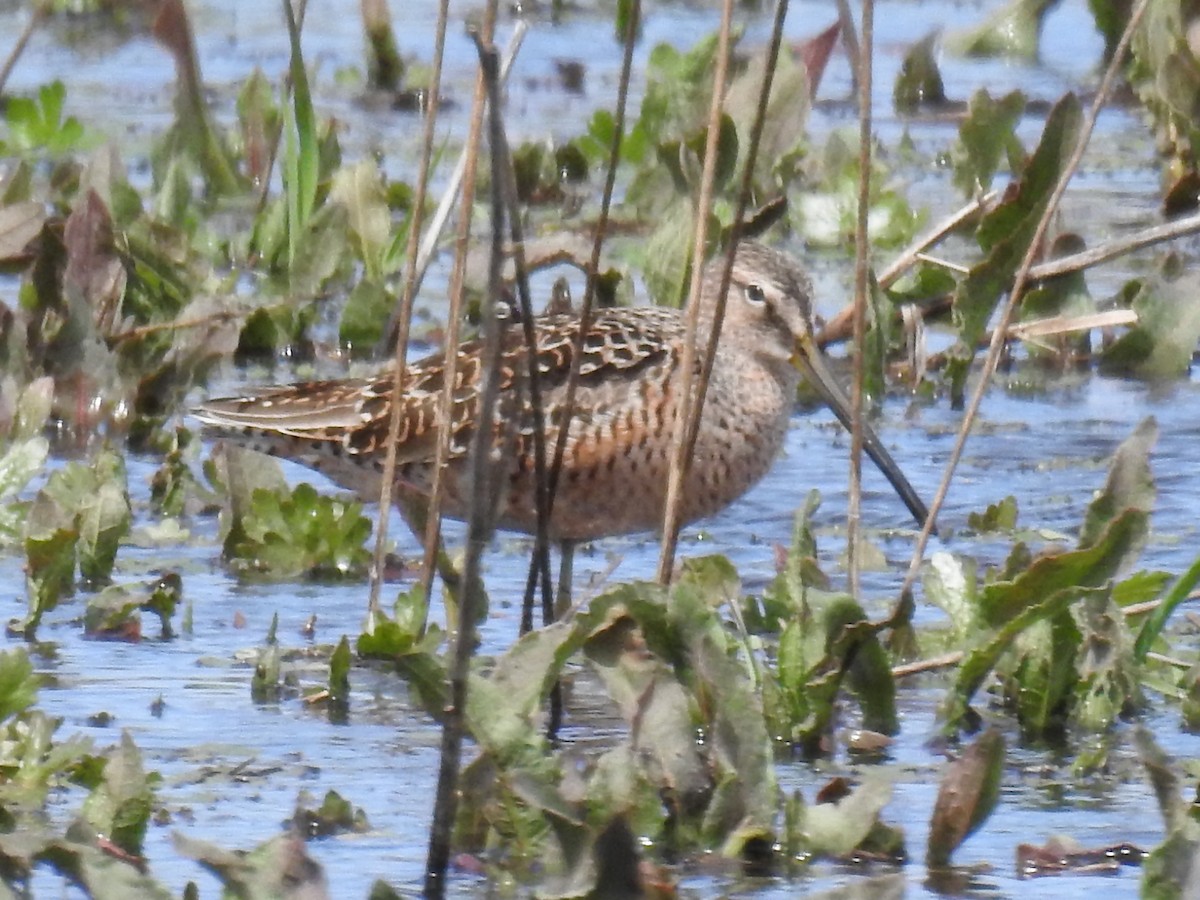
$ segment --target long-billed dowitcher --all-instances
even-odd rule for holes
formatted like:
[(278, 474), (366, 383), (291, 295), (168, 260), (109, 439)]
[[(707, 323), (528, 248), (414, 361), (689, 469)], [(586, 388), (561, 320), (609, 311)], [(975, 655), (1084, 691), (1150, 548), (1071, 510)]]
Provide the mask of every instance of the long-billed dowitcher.
[[(584, 339), (578, 389), (549, 530), (552, 539), (569, 542), (660, 528), (666, 493), (670, 442), (680, 407), (676, 375), (684, 352), (685, 321), (681, 311), (663, 308), (624, 308), (599, 311)], [(812, 336), (811, 282), (793, 258), (759, 244), (745, 241), (736, 252), (726, 312), (684, 494), (683, 522), (690, 522), (717, 512), (741, 496), (766, 473), (782, 447), (802, 372), (843, 423), (849, 421), (849, 404), (823, 362)], [(211, 400), (194, 411), (197, 418), (235, 443), (305, 464), (368, 499), (378, 497), (395, 375), (389, 372), (374, 379), (312, 382), (253, 390), (240, 396)], [(500, 411), (508, 438), (497, 437), (508, 483), (498, 501), (497, 526), (532, 533), (536, 528), (532, 429), (534, 420), (521, 374), (529, 371), (521, 329), (509, 329), (503, 359)], [(445, 357), (438, 353), (410, 365), (405, 372), (397, 473), (399, 491), (428, 494), (432, 481)], [(460, 345), (443, 511), (452, 518), (465, 518), (469, 494), (467, 456), (481, 387), (482, 343), (473, 341)], [(544, 315), (535, 324), (547, 447), (553, 447), (563, 420), (566, 383), (580, 321), (573, 315)], [(872, 430), (865, 428), (863, 445), (921, 524), (928, 511)], [(699, 340), (703, 346), (712, 325), (721, 278), (721, 259), (706, 265), (700, 299)]]

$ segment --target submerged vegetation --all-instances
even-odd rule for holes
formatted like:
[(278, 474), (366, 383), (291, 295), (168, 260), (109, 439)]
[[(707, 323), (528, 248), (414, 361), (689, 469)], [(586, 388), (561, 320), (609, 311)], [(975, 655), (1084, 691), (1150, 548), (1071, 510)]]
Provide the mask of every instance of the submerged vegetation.
[[(0, 552), (23, 572), (25, 612), (10, 619), (0, 662), (0, 894), (29, 895), (47, 868), (91, 897), (170, 896), (145, 849), (147, 829), (172, 817), (132, 732), (101, 751), (40, 708), (38, 661), (68, 636), (169, 647), (204, 610), (193, 567), (157, 562), (196, 542), (248, 594), (272, 584), (362, 584), (367, 625), (332, 645), (289, 649), (275, 627), (244, 659), (247, 704), (297, 706), (352, 723), (358, 678), (382, 678), (413, 720), (451, 727), (455, 636), (474, 619), (453, 551), (440, 556), (441, 594), (406, 583), (394, 602), (367, 609), (365, 583), (373, 567), (395, 575), (396, 558), (371, 559), (372, 523), (360, 502), (289, 484), (275, 461), (199, 441), (186, 405), (229, 362), (266, 368), (288, 358), (300, 378), (380, 363), (401, 306), (410, 248), (431, 213), (414, 164), (343, 153), (340, 124), (322, 111), (302, 14), (282, 3), (278, 36), (287, 72), (248, 71), (217, 116), (210, 108), (188, 10), (177, 0), (113, 10), (35, 9), (34, 27), (85, 18), (98, 29), (149, 33), (175, 60), (177, 79), (173, 122), (132, 153), (95, 118), (71, 116), (70, 87), (50, 78), (29, 96), (7, 96), (0, 140)], [(822, 562), (815, 493), (800, 509), (774, 579), (745, 587), (728, 558), (709, 555), (682, 562), (670, 583), (609, 583), (545, 624), (471, 661), (463, 718), (470, 745), (451, 828), (459, 867), (548, 897), (672, 895), (681, 872), (712, 853), (726, 861), (718, 877), (761, 876), (764, 890), (835, 860), (881, 878), (923, 855), (932, 890), (959, 890), (974, 870), (954, 865), (958, 849), (1002, 801), (1013, 747), (1054, 753), (1060, 769), (1084, 780), (1114, 771), (1117, 757), (1137, 754), (1157, 798), (1166, 837), (1154, 848), (1115, 835), (1110, 847), (1021, 844), (1018, 877), (1139, 865), (1144, 896), (1186, 896), (1200, 877), (1200, 827), (1190, 803), (1195, 762), (1170, 760), (1146, 722), (1152, 710), (1190, 734), (1200, 727), (1200, 657), (1174, 614), (1200, 583), (1200, 560), (1168, 573), (1143, 563), (1161, 484), (1153, 453), (1159, 425), (1147, 417), (1129, 436), (1108, 435), (1110, 458), (1074, 535), (1044, 535), (1001, 490), (965, 522), (941, 522), (949, 541), (910, 572), (898, 599), (846, 589), (858, 579)], [(865, 235), (875, 267), (857, 356), (868, 401), (906, 393), (914, 404), (962, 409), (1008, 347), (1008, 362), (1036, 378), (1093, 371), (1165, 385), (1186, 378), (1200, 333), (1200, 287), (1179, 252), (1169, 250), (1108, 299), (1090, 296), (1082, 271), (1100, 261), (1198, 228), (1195, 217), (1085, 251), (1086, 226), (1058, 210), (1056, 187), (1074, 172), (1093, 122), (1074, 93), (1040, 105), (1018, 92), (954, 99), (927, 38), (912, 47), (889, 94), (914, 132), (925, 115), (953, 116), (952, 134), (926, 163), (965, 206), (940, 226), (904, 175), (922, 147), (908, 138), (863, 157), (855, 135), (809, 127), (820, 84), (840, 35), (838, 26), (780, 55), (760, 132), (754, 127), (767, 54), (734, 61), (716, 131), (706, 125), (721, 42), (651, 48), (623, 134), (617, 108), (597, 107), (581, 133), (512, 149), (530, 268), (569, 262), (585, 271), (611, 147), (620, 135), (619, 197), (592, 290), (600, 303), (628, 301), (635, 272), (659, 304), (686, 300), (698, 195), (711, 176), (710, 248), (772, 228), (842, 266)], [(1192, 30), (1176, 7), (1094, 3), (1095, 26), (1159, 142), (1164, 211), (1194, 211), (1200, 190), (1191, 144), (1199, 82)], [(339, 896), (302, 842), (372, 828), (362, 784), (299, 802), (285, 829), (247, 854), (197, 840), (177, 821), (174, 850), (214, 873), (230, 897)], [(936, 692), (940, 790), (927, 828), (889, 809), (896, 774), (887, 765), (913, 679)], [(380, 4), (363, 4), (371, 56), (357, 101), (403, 109), (444, 89), (399, 54)], [(1035, 58), (1046, 5), (1015, 0), (977, 29), (947, 39), (959, 54)], [(590, 730), (586, 714), (573, 721), (572, 692), (587, 687), (605, 701), (600, 736), (555, 732), (561, 710), (576, 733)], [(466, 267), (469, 324), (491, 312), (473, 264)], [(619, 3), (614, 48), (636, 31), (636, 4)], [(461, 134), (433, 153), (438, 179), (446, 182)], [(156, 469), (147, 491), (129, 483), (131, 457)], [(851, 337), (850, 316), (825, 322), (826, 346)], [(412, 336), (436, 344), (450, 323), (424, 320)], [(798, 788), (786, 767), (803, 766), (810, 777)], [(932, 255), (943, 240), (959, 263)], [(950, 336), (927, 345), (926, 325)], [(603, 16), (555, 7), (554, 16)], [(579, 90), (566, 63), (563, 90)]]

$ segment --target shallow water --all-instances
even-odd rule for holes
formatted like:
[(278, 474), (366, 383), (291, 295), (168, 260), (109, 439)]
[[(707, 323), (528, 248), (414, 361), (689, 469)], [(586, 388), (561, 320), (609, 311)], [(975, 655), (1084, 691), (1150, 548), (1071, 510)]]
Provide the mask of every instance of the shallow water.
[[(393, 677), (356, 667), (349, 723), (336, 725), (297, 698), (256, 705), (250, 696), (253, 653), (277, 613), (283, 646), (304, 649), (301, 627), (315, 613), (317, 645), (359, 633), (365, 610), (365, 586), (241, 585), (220, 567), (213, 522), (198, 521), (194, 546), (167, 550), (122, 547), (116, 576), (130, 580), (167, 567), (181, 571), (194, 630), (169, 642), (109, 643), (81, 639), (81, 598), (58, 609), (38, 635), (51, 645), (35, 662), (49, 679), (40, 706), (65, 720), (60, 736), (80, 731), (105, 747), (129, 729), (151, 768), (165, 776), (159, 797), (172, 822), (152, 828), (145, 848), (153, 873), (177, 890), (192, 879), (211, 897), (216, 882), (170, 848), (174, 829), (231, 848), (248, 848), (279, 833), (302, 790), (318, 798), (330, 787), (367, 812), (371, 831), (310, 843), (337, 896), (362, 897), (376, 877), (410, 890), (421, 883), (439, 735)], [(1194, 559), (1200, 481), (1191, 462), (1200, 424), (1200, 385), (1189, 379), (1159, 387), (1083, 374), (1040, 389), (993, 387), (940, 519), (951, 536), (932, 546), (997, 562), (1007, 542), (956, 535), (969, 514), (1010, 494), (1018, 499), (1021, 527), (1073, 537), (1114, 448), (1147, 414), (1156, 416), (1162, 433), (1152, 461), (1160, 492), (1142, 565), (1178, 573)], [(1003, 801), (986, 826), (963, 847), (955, 862), (988, 865), (962, 893), (971, 896), (1065, 897), (1136, 894), (1138, 873), (1018, 882), (1013, 863), (1015, 844), (1065, 833), (1089, 848), (1131, 841), (1148, 849), (1162, 839), (1161, 820), (1136, 762), (1118, 751), (1113, 774), (1073, 784), (1052, 752), (1015, 748), (1009, 756)], [(789, 542), (794, 513), (811, 487), (821, 486), (824, 501), (816, 519), (824, 569), (836, 572), (843, 545), (847, 437), (824, 410), (796, 415), (784, 456), (760, 485), (724, 513), (685, 531), (680, 555), (726, 554), (750, 590), (760, 589), (774, 574), (774, 545)], [(121, 142), (130, 161), (169, 123), (173, 70), (168, 56), (142, 36), (92, 52), (41, 33), (14, 73), (11, 90), (30, 90), (53, 76), (68, 82), (68, 111)], [(574, 135), (612, 92), (620, 59), (606, 11), (577, 10), (556, 21), (534, 18), (509, 89), (509, 125), (514, 140)], [(381, 148), (392, 175), (412, 176), (417, 119), (360, 105), (354, 90), (337, 86), (336, 72), (361, 64), (357, 11), (314, 0), (304, 40), (306, 58), (317, 63), (317, 110), (341, 119), (346, 159)], [(1104, 169), (1078, 179), (1066, 213), (1092, 243), (1155, 222), (1157, 175), (1147, 164), (1152, 145), (1135, 113), (1105, 112), (1098, 132), (1106, 147)], [(945, 58), (943, 74), (950, 93), (965, 100), (979, 85), (1053, 100), (1066, 88), (1090, 87), (1101, 49), (1082, 0), (1069, 0), (1050, 17), (1041, 60), (1025, 64)], [(922, 844), (943, 759), (927, 747), (945, 676), (928, 675), (901, 693), (903, 728), (885, 770), (897, 786), (884, 820), (906, 827), (912, 863), (890, 874), (908, 897), (927, 896)], [(222, 2), (192, 4), (204, 74), (224, 115), (238, 84), (256, 64), (273, 77), (286, 69), (287, 41), (274, 6)], [(923, 160), (951, 146), (954, 124), (896, 119), (889, 93), (903, 50), (933, 23), (951, 28), (976, 23), (993, 4), (892, 1), (878, 4), (877, 130), (888, 146), (907, 131)], [(875, 426), (922, 496), (933, 496), (961, 417), (944, 400), (920, 406), (892, 397)], [(867, 472), (863, 517), (889, 563), (886, 571), (864, 573), (863, 591), (873, 612), (890, 605), (907, 564), (913, 536), (905, 509), (874, 470)], [(778, 897), (860, 883), (865, 873), (821, 863), (798, 878), (748, 882), (717, 866), (681, 872), (682, 895)], [(528, 541), (502, 535), (485, 561), (492, 613), (483, 631), (486, 652), (502, 651), (516, 633)], [(610, 581), (652, 577), (659, 548), (649, 537), (601, 541), (576, 557), (577, 585), (611, 570)], [(639, 55), (663, 39), (685, 48), (716, 27), (711, 4), (668, 4), (650, 12)], [(581, 679), (569, 689), (567, 740), (596, 741), (620, 727), (593, 686)], [(452, 28), (447, 62), (448, 132), (464, 126), (475, 53), (461, 30)], [(427, 62), (434, 4), (395, 3), (401, 50)], [(781, 763), (780, 783), (810, 795), (831, 774), (863, 771), (843, 756), (821, 764)], [(955, 207), (946, 172), (932, 167), (904, 172), (935, 217)], [(814, 255), (823, 314), (838, 310), (850, 275), (846, 260)], [(1181, 733), (1170, 711), (1148, 716), (1162, 746), (1178, 758), (1200, 756), (1198, 739)], [(788, 35), (799, 40), (835, 19), (832, 1), (794, 5)], [(1094, 294), (1104, 297), (1153, 257), (1146, 253), (1088, 275)], [(553, 63), (560, 58), (585, 60), (588, 70), (582, 97), (558, 88)], [(24, 611), (19, 559), (0, 557), (0, 580), (14, 617)], [(846, 104), (819, 105), (811, 127), (818, 134), (855, 125)], [(839, 100), (849, 94), (848, 68), (838, 56), (827, 74), (821, 97)], [(144, 511), (154, 460), (132, 459), (131, 490)], [(390, 530), (402, 553), (415, 553), (416, 545), (395, 516)], [(0, 10), (0, 33), (16, 34), (21, 15)], [(481, 883), (460, 874), (453, 891), (471, 896)], [(746, 43), (764, 40), (765, 20), (748, 25)], [(323, 665), (304, 670), (305, 685), (325, 680)], [(917, 615), (924, 624), (940, 622), (940, 611), (922, 606)], [(113, 714), (111, 727), (91, 724), (99, 711)], [(437, 310), (436, 278), (423, 302)], [(1027, 141), (1041, 126), (1032, 119), (1023, 126)], [(457, 4), (458, 21), (478, 4)], [(1179, 251), (1194, 256), (1194, 241), (1183, 241)], [(321, 481), (292, 466), (289, 476)], [(1115, 144), (1129, 162), (1112, 164)]]

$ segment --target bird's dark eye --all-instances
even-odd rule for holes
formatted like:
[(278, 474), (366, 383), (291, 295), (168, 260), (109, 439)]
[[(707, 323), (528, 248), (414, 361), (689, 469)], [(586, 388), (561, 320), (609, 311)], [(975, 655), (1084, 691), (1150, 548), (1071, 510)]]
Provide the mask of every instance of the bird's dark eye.
[(754, 306), (762, 306), (766, 304), (766, 297), (765, 292), (762, 286), (758, 284), (751, 284), (746, 286), (745, 291), (745, 297), (748, 303)]

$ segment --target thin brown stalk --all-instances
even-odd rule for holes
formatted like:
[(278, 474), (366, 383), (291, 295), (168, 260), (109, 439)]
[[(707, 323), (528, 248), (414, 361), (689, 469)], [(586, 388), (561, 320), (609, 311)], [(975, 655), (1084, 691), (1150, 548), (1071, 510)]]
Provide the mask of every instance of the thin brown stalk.
[[(491, 120), (496, 122), (491, 139), (494, 172), (499, 173), (508, 217), (522, 330), (528, 358), (527, 378), (531, 412), (534, 450), (535, 505), (536, 517), (535, 546), (532, 556), (533, 568), (539, 573), (542, 587), (543, 624), (553, 621), (554, 607), (549, 560), (549, 492), (545, 438), (545, 415), (540, 384), (539, 361), (530, 288), (524, 250), (524, 235), (521, 221), (516, 181), (501, 117), (498, 111), (501, 102), (499, 82), (488, 81), (489, 102), (493, 110)], [(522, 615), (522, 633), (532, 630), (532, 615)], [(557, 723), (551, 722), (551, 732), (556, 729)]]
[(958, 665), (966, 655), (963, 651), (952, 651), (937, 657), (910, 662), (892, 667), (891, 674), (893, 679), (898, 679), (945, 668), (951, 668)]
[[(451, 700), (444, 720), (439, 772), (424, 889), (425, 897), (443, 898), (450, 854), (452, 832), (458, 804), (458, 787), (470, 663), (476, 641), (475, 623), (483, 602), (480, 578), (482, 556), (494, 524), (491, 497), (494, 470), (491, 455), (503, 346), (503, 320), (496, 314), (495, 303), (501, 284), (504, 203), (502, 193), (503, 176), (499, 164), (500, 111), (496, 103), (490, 104), (489, 131), (492, 139), (491, 246), (487, 295), (484, 299), (482, 387), (468, 463), (471, 471), (471, 491), (464, 572), (463, 608), (455, 644), (450, 678)], [(495, 49), (482, 37), (475, 33), (485, 83), (495, 83), (498, 77), (498, 58)], [(494, 1), (488, 11), (494, 12)]]
[(392, 394), (384, 467), (382, 475), (375, 548), (370, 578), (368, 610), (372, 615), (378, 611), (384, 573), (384, 564), (395, 474), (404, 392), (404, 373), (407, 367), (407, 352), (414, 299), (417, 286), (417, 243), (421, 231), (433, 151), (448, 14), (449, 0), (440, 0), (435, 35), (429, 106), (426, 112), (422, 146), (406, 250), (407, 264), (393, 351), (395, 378)]
[[(1104, 242), (1086, 250), (1035, 265), (1029, 271), (1027, 281), (1040, 281), (1081, 271), (1122, 256), (1130, 252), (1200, 231), (1200, 213), (1173, 221), (1145, 228), (1132, 235)], [(996, 193), (992, 192), (958, 211), (918, 239), (879, 275), (880, 287), (887, 288), (918, 260), (959, 272), (965, 271), (962, 265), (926, 256), (927, 249), (980, 210)], [(824, 346), (845, 340), (851, 332), (852, 307), (847, 306), (827, 322), (818, 339), (819, 345)]]
[[(469, 145), (465, 145), (461, 151), (448, 183), (420, 241), (416, 257), (413, 296), (419, 292), (425, 274), (437, 248), (438, 241), (457, 199), (466, 174), (467, 162), (471, 151)], [(500, 74), (501, 84), (505, 83), (528, 28), (524, 21), (518, 21), (510, 37), (501, 63)], [(401, 308), (398, 304), (393, 310), (381, 335), (380, 350), (384, 351), (393, 345), (399, 322)]]
[(691, 255), (691, 276), (687, 304), (685, 336), (678, 378), (679, 414), (673, 430), (661, 552), (657, 574), (658, 582), (665, 584), (670, 580), (682, 514), (683, 480), (686, 469), (686, 439), (690, 416), (700, 412), (694, 403), (696, 339), (703, 263), (706, 253), (708, 220), (711, 206), (719, 134), (731, 45), (732, 0), (724, 0), (718, 41), (704, 157)]
[(684, 455), (685, 461), (689, 465), (699, 433), (701, 417), (724, 317), (734, 258), (754, 186), (754, 174), (761, 138), (765, 126), (773, 81), (782, 44), (783, 28), (788, 9), (788, 0), (778, 0), (774, 17), (771, 41), (768, 48), (756, 114), (751, 129), (738, 197), (722, 272), (712, 332), (708, 337), (703, 368), (697, 389), (696, 414), (691, 418)]
[[(459, 343), (463, 315), (465, 271), (468, 252), (478, 159), (487, 94), (482, 72), (477, 80), (467, 141), (461, 161), (463, 175), (455, 243), (455, 255), (449, 283), (450, 306), (447, 315), (445, 342), (445, 374), (438, 418), (443, 422), (450, 422), (458, 364), (457, 348)], [(443, 489), (444, 471), (448, 461), (452, 435), (449, 428), (441, 428), (437, 436), (434, 471), (425, 527), (422, 575), (425, 597), (430, 595), (440, 540), (440, 511)], [(488, 15), (483, 22), (482, 38), (489, 41), (494, 30), (496, 3), (492, 0), (488, 5)]]
[(915, 264), (923, 253), (967, 222), (980, 215), (983, 211), (987, 210), (998, 195), (998, 191), (992, 190), (981, 195), (940, 221), (919, 237), (882, 271), (878, 274), (878, 282), (881, 288), (887, 289), (902, 275)]
[(1130, 309), (1119, 309), (1076, 316), (1067, 316), (1061, 315), (1013, 324), (1008, 329), (1009, 338), (1035, 344), (1036, 339), (1099, 329), (1137, 324), (1139, 318), (1136, 312)]
[(862, 0), (861, 41), (858, 60), (859, 114), (860, 135), (858, 200), (856, 226), (853, 320), (853, 389), (850, 394), (851, 416), (851, 445), (849, 459), (847, 533), (848, 578), (850, 594), (859, 595), (860, 577), (859, 543), (861, 520), (861, 492), (863, 437), (863, 421), (862, 398), (865, 386), (866, 309), (869, 286), (869, 251), (868, 218), (870, 201), (872, 121), (873, 0)]
[[(279, 148), (282, 138), (285, 117), (281, 116), (278, 124), (273, 133), (266, 166), (262, 179), (261, 187), (255, 210), (255, 219), (261, 217), (270, 195), (271, 177), (278, 155)], [(293, 7), (296, 11), (296, 21), (298, 30), (303, 30), (307, 8), (307, 0), (299, 0), (298, 4), (293, 3)], [(283, 76), (283, 84), (284, 92), (281, 105), (291, 104), (291, 94), (293, 87), (289, 69)]]
[[(914, 675), (956, 666), (966, 657), (963, 651), (952, 651), (939, 656), (903, 664), (892, 667), (891, 673), (894, 680)], [(1155, 600), (1123, 607), (1121, 611), (1124, 617), (1128, 619), (1149, 613), (1161, 605), (1162, 600)], [(1147, 654), (1147, 658), (1190, 669), (1193, 664), (1181, 662), (1152, 652)], [(1200, 600), (1200, 590), (1187, 595), (1189, 601)]]
[[(575, 403), (584, 351), (584, 341), (591, 328), (601, 254), (607, 230), (618, 165), (620, 160), (634, 50), (640, 19), (640, 0), (632, 0), (628, 14), (627, 27), (623, 39), (624, 50), (614, 117), (614, 127), (601, 205), (594, 232), (590, 258), (586, 272), (586, 285), (581, 305), (579, 327), (573, 343), (570, 367), (564, 393), (563, 411), (548, 477), (547, 520), (552, 515), (556, 489), (563, 464), (568, 433), (575, 411)], [(522, 630), (532, 629), (532, 598), (535, 587), (537, 560), (532, 560), (527, 582), (525, 608), (530, 610), (528, 624), (523, 615)]]
[(1146, 11), (1149, 0), (1139, 0), (1131, 13), (1117, 48), (1109, 63), (1093, 103), (1087, 114), (1077, 143), (1052, 193), (1016, 274), (1013, 285), (996, 327), (974, 392), (966, 410), (941, 482), (930, 506), (929, 515), (918, 536), (910, 565), (900, 592), (897, 610), (913, 586), (939, 511), (943, 503), (992, 376), (999, 362), (1016, 308), (1022, 298), (1036, 257), (1070, 180), (1078, 167), (1094, 130), (1097, 119), (1113, 88), (1135, 29)]
[(1030, 271), (1028, 278), (1035, 281), (1076, 272), (1139, 249), (1200, 231), (1200, 214), (1193, 215), (1163, 224), (1146, 228), (1130, 236), (1105, 242), (1086, 250), (1033, 266)]
[(34, 32), (49, 14), (51, 7), (49, 0), (43, 0), (35, 4), (29, 19), (0, 70), (0, 95), (4, 92), (8, 80), (18, 60), (25, 50)]

